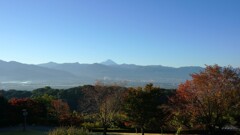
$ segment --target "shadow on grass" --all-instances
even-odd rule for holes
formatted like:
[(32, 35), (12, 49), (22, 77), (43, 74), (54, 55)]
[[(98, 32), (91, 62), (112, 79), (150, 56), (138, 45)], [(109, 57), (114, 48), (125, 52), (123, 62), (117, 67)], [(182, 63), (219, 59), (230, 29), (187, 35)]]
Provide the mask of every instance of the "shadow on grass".
[(27, 127), (26, 132), (25, 130), (24, 132), (22, 127), (14, 127), (0, 128), (0, 135), (46, 135), (48, 134), (48, 130), (49, 131), (53, 128), (51, 127), (32, 126), (29, 126), (31, 127)]
[(6, 131), (0, 132), (1, 135), (47, 135), (48, 133), (49, 132), (37, 131), (32, 130), (28, 130), (26, 131)]

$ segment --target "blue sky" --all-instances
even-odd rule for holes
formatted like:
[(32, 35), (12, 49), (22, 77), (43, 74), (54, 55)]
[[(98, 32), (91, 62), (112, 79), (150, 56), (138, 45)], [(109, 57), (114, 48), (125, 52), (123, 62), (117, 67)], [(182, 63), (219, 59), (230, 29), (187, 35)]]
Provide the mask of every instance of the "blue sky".
[(35, 64), (52, 61), (60, 63), (68, 62), (91, 63), (100, 62), (110, 58), (120, 64), (123, 63), (143, 65), (160, 65), (177, 67), (186, 66), (200, 66), (216, 64), (223, 66), (231, 65), (235, 67), (240, 67), (240, 0), (138, 0), (40, 0), (36, 1), (30, 0), (0, 0), (0, 59), (8, 61), (16, 61)]

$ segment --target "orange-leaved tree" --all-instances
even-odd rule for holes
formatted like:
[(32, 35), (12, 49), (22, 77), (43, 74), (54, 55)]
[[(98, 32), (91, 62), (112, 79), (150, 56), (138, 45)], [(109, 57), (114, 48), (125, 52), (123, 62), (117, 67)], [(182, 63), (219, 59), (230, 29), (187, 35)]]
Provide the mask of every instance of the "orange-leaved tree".
[(63, 101), (62, 99), (56, 99), (58, 100), (54, 100), (51, 102), (51, 106), (52, 105), (54, 110), (53, 111), (53, 112), (55, 116), (56, 118), (57, 116), (60, 125), (62, 125), (66, 124), (65, 122), (69, 119), (70, 115), (70, 109), (68, 103)]
[(221, 67), (217, 65), (211, 66), (206, 66), (205, 70), (200, 72), (201, 73), (191, 74), (193, 80), (187, 81), (179, 86), (176, 92), (176, 95), (170, 99), (170, 105), (172, 109), (173, 118), (181, 124), (190, 126), (199, 125), (203, 125), (211, 134), (217, 129), (221, 130), (225, 125), (230, 124), (232, 125), (236, 123), (235, 116), (239, 115), (240, 103), (240, 84), (239, 69), (235, 69), (231, 67)]
[(27, 123), (30, 124), (41, 124), (43, 118), (44, 120), (47, 116), (47, 110), (44, 104), (41, 103), (37, 101), (30, 98), (13, 98), (9, 100), (9, 103), (11, 106), (12, 111), (10, 112), (11, 118), (13, 122), (13, 124), (20, 124), (18, 123), (22, 122), (23, 116), (23, 109), (26, 109), (28, 113), (27, 118)]

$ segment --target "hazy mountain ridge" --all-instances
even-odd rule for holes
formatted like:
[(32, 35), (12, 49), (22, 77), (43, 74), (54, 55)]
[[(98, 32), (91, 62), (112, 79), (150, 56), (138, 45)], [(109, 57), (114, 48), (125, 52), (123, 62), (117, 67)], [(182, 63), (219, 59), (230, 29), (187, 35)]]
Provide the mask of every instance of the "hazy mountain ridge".
[[(53, 62), (46, 63), (37, 65), (33, 65), (25, 64), (17, 62), (10, 62), (0, 61), (0, 81), (2, 86), (0, 89), (4, 88), (12, 88), (24, 86), (26, 88), (31, 85), (31, 88), (39, 87), (48, 85), (53, 86), (64, 86), (68, 87), (76, 85), (92, 84), (98, 80), (108, 83), (121, 82), (126, 81), (128, 86), (144, 85), (147, 83), (151, 82), (162, 87), (174, 88), (180, 83), (190, 78), (189, 74), (196, 73), (204, 68), (198, 67), (183, 67), (179, 68), (167, 67), (159, 65), (146, 66), (142, 66), (131, 64), (118, 64), (112, 60), (108, 60), (101, 63), (88, 64), (72, 63), (66, 63), (60, 64)], [(25, 82), (15, 86), (13, 82)], [(6, 82), (12, 82), (13, 84), (9, 87)]]
[[(198, 73), (199, 71), (204, 69), (201, 67), (183, 67), (177, 68), (162, 66), (160, 65), (142, 66), (131, 64), (118, 64), (115, 62), (111, 60), (107, 60), (107, 63), (114, 63), (112, 64), (105, 64), (106, 62), (90, 64), (68, 63), (55, 65), (54, 68), (59, 70), (63, 70), (79, 76), (84, 76), (89, 78), (93, 78), (96, 80), (110, 81), (114, 82), (121, 81), (126, 81), (130, 83), (144, 83), (149, 82), (158, 83), (174, 84), (175, 86), (181, 82), (183, 82), (187, 79), (190, 79), (190, 74), (194, 73)], [(50, 68), (48, 63), (44, 64), (39, 65), (41, 66)]]
[(64, 71), (57, 70), (52, 68), (40, 67), (42, 66), (24, 64), (16, 62), (10, 61), (12, 62), (7, 62), (1, 61), (0, 64), (0, 78), (5, 77), (10, 79), (5, 79), (5, 81), (8, 81), (14, 79), (21, 81), (22, 80), (40, 80), (44, 79), (45, 80), (49, 80), (54, 79), (58, 77), (64, 76), (69, 79), (72, 78), (76, 78), (76, 76), (68, 72)]

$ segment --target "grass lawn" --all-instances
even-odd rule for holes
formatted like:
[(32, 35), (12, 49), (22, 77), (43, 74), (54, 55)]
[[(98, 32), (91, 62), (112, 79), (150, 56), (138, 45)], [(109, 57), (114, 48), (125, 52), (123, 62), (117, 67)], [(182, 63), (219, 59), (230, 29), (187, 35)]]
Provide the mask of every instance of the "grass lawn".
[[(107, 135), (143, 135), (141, 133), (123, 133), (111, 132), (107, 132)], [(144, 135), (176, 135), (174, 134), (168, 134), (154, 133), (146, 133)], [(102, 132), (93, 132), (92, 135), (102, 135)]]
[(4, 132), (0, 132), (0, 135), (47, 135), (47, 132), (36, 131), (32, 130), (28, 130), (24, 132), (22, 131), (9, 131), (5, 132), (4, 130)]
[[(32, 130), (29, 130), (25, 132), (21, 131), (12, 131), (4, 132), (0, 132), (0, 135), (47, 135), (47, 132), (36, 131)], [(135, 134), (137, 133), (115, 133), (109, 132), (106, 134), (111, 135), (141, 135), (141, 133)], [(173, 134), (159, 134), (145, 133), (145, 135), (175, 135)], [(96, 133), (96, 132), (91, 134), (96, 135), (102, 135), (102, 132), (98, 132)]]

